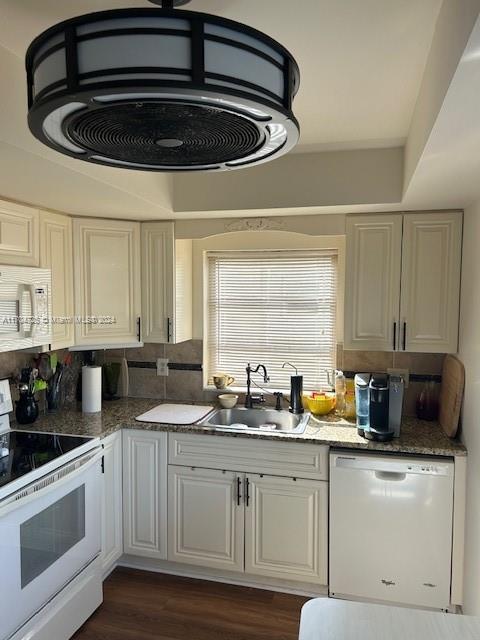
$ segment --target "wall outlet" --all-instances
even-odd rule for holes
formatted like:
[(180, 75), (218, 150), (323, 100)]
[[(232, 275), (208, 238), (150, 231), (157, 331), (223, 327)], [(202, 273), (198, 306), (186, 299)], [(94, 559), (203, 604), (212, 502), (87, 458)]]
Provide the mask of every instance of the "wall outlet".
[(157, 358), (156, 365), (157, 363), (157, 376), (168, 376), (169, 374), (168, 364), (169, 360), (165, 358)]
[(407, 369), (393, 368), (387, 368), (387, 372), (389, 375), (393, 375), (400, 376), (404, 379), (404, 385), (405, 389), (408, 388), (409, 384), (409, 370)]

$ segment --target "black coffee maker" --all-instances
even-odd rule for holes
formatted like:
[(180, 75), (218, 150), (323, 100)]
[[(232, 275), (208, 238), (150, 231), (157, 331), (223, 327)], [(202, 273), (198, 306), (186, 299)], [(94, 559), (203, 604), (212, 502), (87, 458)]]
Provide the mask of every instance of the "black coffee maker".
[(365, 430), (364, 436), (368, 439), (384, 442), (390, 440), (395, 436), (389, 425), (389, 406), (390, 388), (388, 376), (385, 374), (373, 374), (369, 384), (369, 416), (370, 422), (369, 431)]

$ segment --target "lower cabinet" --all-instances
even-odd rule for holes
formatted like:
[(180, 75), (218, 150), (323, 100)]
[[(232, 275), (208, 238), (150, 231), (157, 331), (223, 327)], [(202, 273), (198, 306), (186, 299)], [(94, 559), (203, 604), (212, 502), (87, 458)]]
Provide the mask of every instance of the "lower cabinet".
[(324, 481), (315, 481), (290, 478), (247, 475), (246, 480), (247, 501), (245, 512), (245, 569), (246, 573), (327, 585), (328, 529), (328, 483)]
[(239, 495), (244, 479), (243, 475), (228, 471), (223, 471), (170, 466), (168, 474), (169, 497), (168, 528), (169, 551), (168, 560), (235, 571), (244, 571), (244, 505)]
[(123, 493), (124, 507), (124, 553), (166, 560), (167, 553), (167, 433), (139, 430), (123, 430), (123, 457), (124, 479)]
[[(249, 447), (229, 446), (229, 452), (222, 447), (229, 438), (221, 438), (219, 443), (211, 437), (191, 436), (142, 430), (125, 429), (122, 433), (123, 451), (123, 553), (223, 571), (243, 573), (294, 582), (313, 583), (318, 586), (327, 585), (328, 531), (328, 482), (324, 479), (304, 479), (297, 477), (296, 471), (304, 471), (325, 478), (323, 465), (315, 462), (320, 454), (322, 458), (327, 451), (313, 445), (310, 458), (306, 457), (309, 451), (301, 445), (282, 443), (280, 452), (274, 444), (257, 442)], [(104, 497), (104, 510), (107, 516), (104, 532), (103, 554), (105, 567), (109, 567), (121, 554), (121, 544), (116, 527), (121, 528), (115, 518), (121, 511), (121, 498), (114, 493), (120, 485), (117, 477), (110, 477), (121, 468), (118, 440), (106, 439), (105, 444), (105, 469), (107, 490)], [(174, 464), (181, 452), (176, 445), (179, 439), (185, 447), (188, 443), (210, 445), (208, 451), (214, 467), (223, 456), (224, 462), (234, 463), (230, 469)], [(274, 464), (281, 469), (279, 454), (286, 454), (290, 461), (288, 476), (267, 475), (252, 471), (256, 467), (261, 468), (260, 454), (265, 466)], [(170, 465), (168, 458), (168, 444), (170, 444)]]
[(110, 573), (123, 552), (123, 527), (122, 504), (122, 432), (118, 431), (103, 440), (104, 451), (103, 471), (104, 469), (102, 492), (102, 565), (104, 574)]
[(328, 496), (328, 482), (304, 480), (227, 471), (183, 467), (171, 465), (169, 469), (168, 530), (169, 546), (168, 560), (295, 581), (312, 582), (318, 585), (327, 584)]

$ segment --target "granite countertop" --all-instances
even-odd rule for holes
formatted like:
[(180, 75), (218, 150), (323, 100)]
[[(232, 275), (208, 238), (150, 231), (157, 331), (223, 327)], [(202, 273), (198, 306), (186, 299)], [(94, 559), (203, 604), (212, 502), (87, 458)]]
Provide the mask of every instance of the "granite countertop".
[(319, 418), (311, 417), (304, 434), (284, 434), (276, 435), (266, 432), (253, 433), (237, 432), (229, 432), (193, 425), (184, 426), (156, 423), (144, 423), (136, 421), (135, 417), (162, 403), (154, 399), (142, 399), (125, 398), (114, 401), (105, 402), (101, 413), (83, 415), (80, 409), (66, 409), (54, 414), (43, 414), (33, 425), (15, 426), (20, 429), (78, 435), (95, 436), (103, 438), (121, 429), (137, 429), (235, 437), (317, 444), (335, 447), (383, 452), (446, 456), (464, 456), (468, 454), (462, 442), (447, 437), (437, 422), (428, 422), (409, 417), (404, 417), (401, 430), (401, 437), (386, 443), (368, 441), (358, 435), (354, 422), (330, 415)]

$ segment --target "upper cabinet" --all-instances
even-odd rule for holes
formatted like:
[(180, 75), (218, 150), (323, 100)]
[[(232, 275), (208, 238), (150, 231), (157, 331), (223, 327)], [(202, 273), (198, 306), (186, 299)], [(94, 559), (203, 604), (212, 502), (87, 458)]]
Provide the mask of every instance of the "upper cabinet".
[(77, 218), (73, 222), (75, 285), (75, 314), (81, 318), (75, 325), (75, 346), (99, 346), (116, 345), (133, 346), (141, 341), (140, 256), (140, 223), (125, 221)]
[(74, 332), (73, 317), (74, 313), (73, 296), (73, 258), (72, 235), (72, 223), (70, 217), (41, 211), (40, 216), (40, 267), (45, 268), (50, 268), (52, 273), (52, 310), (55, 321), (52, 327), (52, 342), (49, 348), (56, 349), (69, 347), (74, 344)]
[(379, 215), (377, 216), (357, 216), (347, 218), (345, 305), (345, 349), (378, 350), (392, 350), (398, 333), (398, 321), (400, 289), (402, 237), (402, 217), (398, 215)]
[(11, 203), (0, 201), (0, 264), (8, 264), (22, 266), (39, 266), (39, 212), (35, 209)]
[(142, 223), (142, 301), (143, 341), (150, 343), (178, 343), (191, 339), (192, 335), (192, 240), (175, 240), (174, 231), (174, 222)]
[(367, 350), (456, 353), (458, 345), (458, 319), (460, 284), (462, 228), (462, 216), (460, 212), (355, 216), (347, 218), (347, 254), (345, 300), (345, 349)]
[(408, 351), (457, 353), (458, 344), (459, 303), (460, 293), (462, 224), (462, 214), (450, 213), (407, 214), (404, 218), (403, 235), (402, 270), (402, 288), (400, 310), (401, 329), (399, 347)]

